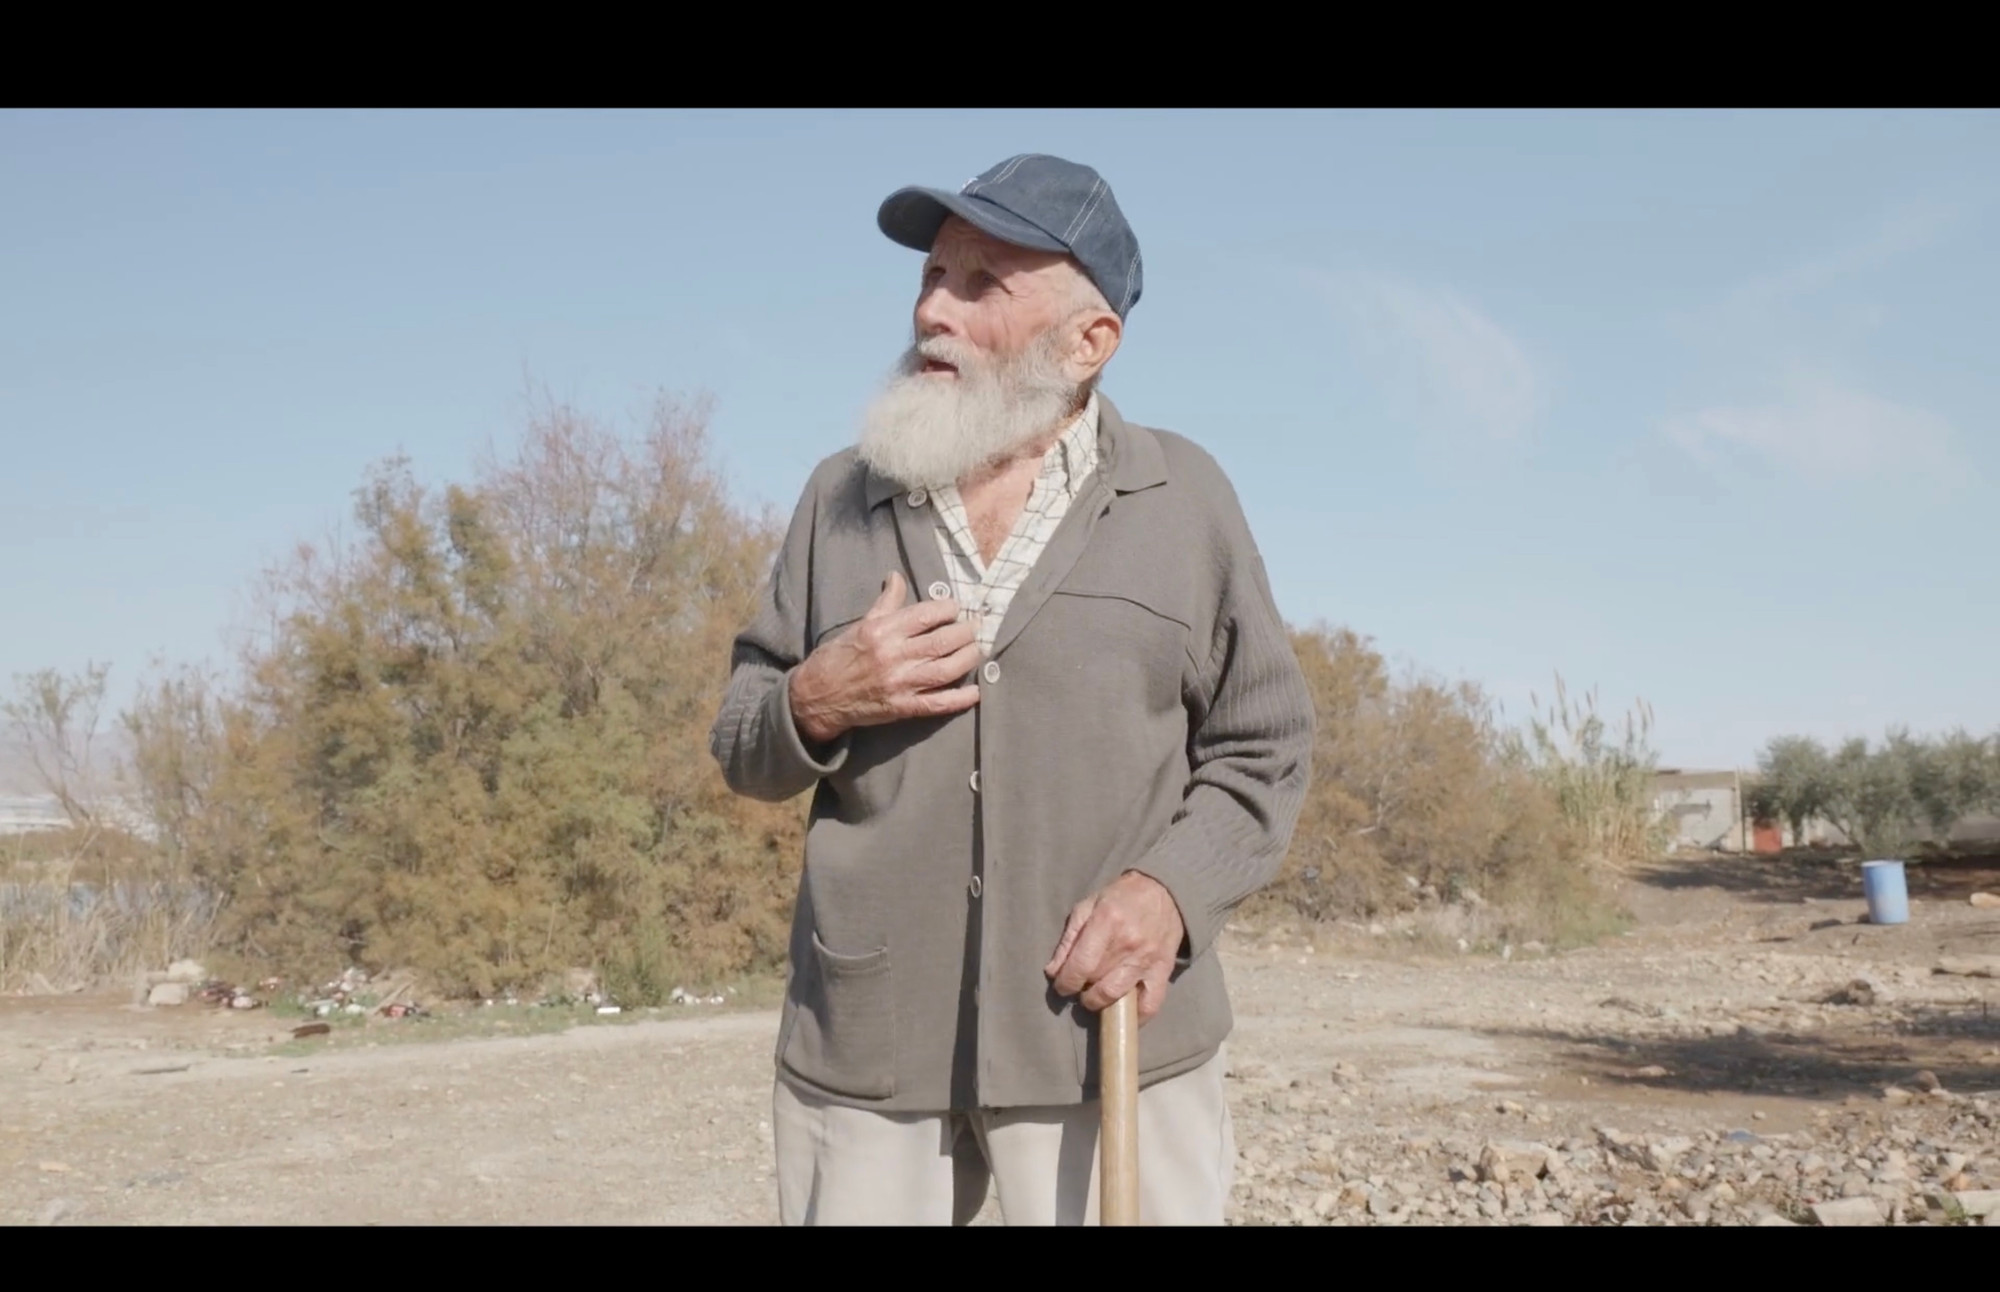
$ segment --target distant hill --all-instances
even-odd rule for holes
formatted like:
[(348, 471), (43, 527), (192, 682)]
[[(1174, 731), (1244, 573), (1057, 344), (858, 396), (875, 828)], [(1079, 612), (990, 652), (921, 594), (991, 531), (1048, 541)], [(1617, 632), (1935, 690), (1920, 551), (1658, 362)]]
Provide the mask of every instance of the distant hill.
[(0, 739), (0, 800), (37, 795), (44, 793), (29, 761), (13, 742)]
[[(0, 733), (0, 798), (40, 797), (47, 793), (23, 747), (9, 736)], [(110, 794), (117, 792), (117, 769), (128, 748), (123, 728), (100, 730), (94, 743), (93, 756), (102, 792)]]

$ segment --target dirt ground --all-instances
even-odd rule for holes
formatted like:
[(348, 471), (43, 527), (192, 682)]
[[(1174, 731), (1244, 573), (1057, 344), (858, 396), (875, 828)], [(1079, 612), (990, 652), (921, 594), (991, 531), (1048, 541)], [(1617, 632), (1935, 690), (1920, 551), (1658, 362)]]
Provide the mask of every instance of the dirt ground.
[[(1993, 1100), (2000, 1088), (2000, 979), (1936, 972), (1941, 959), (2000, 955), (2000, 911), (1968, 902), (1973, 891), (2000, 892), (2000, 865), (1912, 868), (1909, 924), (1869, 926), (1856, 867), (1826, 862), (1699, 858), (1636, 871), (1623, 890), (1636, 927), (1598, 946), (1552, 955), (1425, 957), (1406, 951), (1401, 931), (1233, 929), (1223, 950), (1238, 1019), (1230, 1080), (1240, 1157), (1231, 1219), (1239, 1223), (1745, 1223), (1804, 1211), (1817, 1198), (1879, 1198), (1886, 1219), (1941, 1218), (1936, 1190), (2000, 1188)], [(0, 999), (0, 1223), (769, 1224), (776, 1219), (768, 1146), (774, 1012), (762, 1003), (677, 1007), (610, 1018), (500, 1007), (450, 1019), (355, 1022), (329, 1037), (295, 1041), (275, 1011), (137, 1007), (127, 994)], [(1477, 1165), (1484, 1144), (1532, 1141), (1565, 1159), (1525, 1186)], [(1842, 1004), (1826, 1000), (1858, 978), (1869, 984)]]

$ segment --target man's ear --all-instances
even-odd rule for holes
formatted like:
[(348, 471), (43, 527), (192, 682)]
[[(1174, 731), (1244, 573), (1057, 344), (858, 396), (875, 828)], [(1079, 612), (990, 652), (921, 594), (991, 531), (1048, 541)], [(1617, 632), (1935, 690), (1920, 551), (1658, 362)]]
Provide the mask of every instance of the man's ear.
[(1073, 323), (1075, 341), (1070, 354), (1070, 359), (1081, 380), (1086, 382), (1096, 377), (1115, 353), (1122, 339), (1122, 322), (1112, 311), (1092, 309), (1082, 314)]

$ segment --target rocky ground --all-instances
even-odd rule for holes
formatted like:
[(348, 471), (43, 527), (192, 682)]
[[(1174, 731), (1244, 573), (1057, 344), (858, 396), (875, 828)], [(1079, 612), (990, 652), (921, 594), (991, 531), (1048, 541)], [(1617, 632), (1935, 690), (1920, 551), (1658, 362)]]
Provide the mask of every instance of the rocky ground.
[[(1852, 865), (1724, 859), (1663, 863), (1636, 873), (1624, 890), (1637, 926), (1599, 946), (1557, 954), (1419, 956), (1403, 930), (1235, 928), (1224, 947), (1238, 1017), (1230, 1082), (1240, 1155), (1230, 1220), (1240, 1224), (2000, 1224), (2000, 976), (2000, 909), (1969, 900), (2000, 889), (2000, 867), (1913, 868), (1910, 924), (1869, 926)], [(326, 1035), (292, 1038), (315, 1019), (202, 1002), (146, 1007), (127, 997), (39, 996), (0, 1000), (0, 1223), (770, 1223), (769, 1082), (775, 1015), (748, 991), (657, 1011), (600, 1016), (592, 1005), (332, 1019)]]

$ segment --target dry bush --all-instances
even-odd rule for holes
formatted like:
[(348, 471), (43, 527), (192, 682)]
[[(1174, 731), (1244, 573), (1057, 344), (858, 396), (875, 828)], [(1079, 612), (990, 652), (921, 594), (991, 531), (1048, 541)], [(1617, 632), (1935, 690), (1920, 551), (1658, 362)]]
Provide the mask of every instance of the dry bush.
[(706, 754), (705, 734), (725, 681), (729, 639), (746, 618), (775, 546), (774, 523), (735, 511), (705, 455), (702, 411), (663, 401), (635, 444), (561, 407), (539, 412), (514, 458), (486, 464), (471, 486), (424, 489), (398, 460), (375, 471), (356, 497), (360, 539), (349, 548), (305, 547), (264, 588), (267, 629), (245, 652), (242, 685), (227, 694), (196, 674), (157, 683), (128, 716), (139, 780), (163, 848), (230, 895), (220, 931), (223, 951), (286, 975), (317, 976), (349, 965), (412, 967), (455, 994), (529, 990), (571, 965), (597, 966), (637, 1004), (665, 994), (675, 981), (779, 963), (798, 856), (799, 813), (731, 797)]
[(1615, 922), (1583, 856), (1578, 832), (1566, 818), (1547, 778), (1517, 740), (1498, 726), (1486, 697), (1472, 684), (1449, 685), (1424, 677), (1392, 678), (1383, 657), (1353, 631), (1322, 628), (1294, 633), (1294, 644), (1315, 705), (1316, 731), (1312, 784), (1283, 873), (1250, 910), (1288, 909), (1310, 919), (1378, 919), (1425, 910), (1435, 913), (1423, 926), (1439, 941), (1475, 945), (1538, 939), (1550, 943), (1586, 940)]
[(38, 780), (57, 801), (72, 827), (85, 831), (100, 823), (105, 805), (99, 782), (99, 759), (94, 756), (109, 666), (92, 662), (74, 678), (49, 668), (15, 678), (13, 692), (0, 703), (0, 733), (23, 754)]

